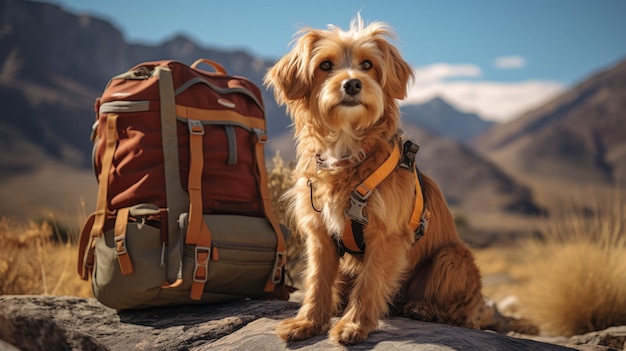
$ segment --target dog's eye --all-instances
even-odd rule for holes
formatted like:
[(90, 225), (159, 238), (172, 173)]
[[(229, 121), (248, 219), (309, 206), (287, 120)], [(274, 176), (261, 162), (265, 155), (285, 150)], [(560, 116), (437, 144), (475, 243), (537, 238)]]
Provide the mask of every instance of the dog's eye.
[(331, 70), (333, 66), (332, 62), (327, 60), (328, 61), (324, 61), (320, 64), (319, 68), (324, 71), (329, 71)]
[(361, 63), (361, 68), (364, 70), (368, 70), (372, 68), (372, 62), (368, 60), (366, 60)]

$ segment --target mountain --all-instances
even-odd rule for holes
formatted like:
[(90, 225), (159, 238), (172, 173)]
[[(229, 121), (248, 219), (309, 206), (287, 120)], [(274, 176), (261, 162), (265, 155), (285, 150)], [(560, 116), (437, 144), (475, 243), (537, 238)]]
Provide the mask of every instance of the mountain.
[(529, 189), (519, 184), (505, 173), (495, 164), (486, 159), (467, 145), (450, 138), (443, 138), (425, 129), (412, 126), (405, 126), (405, 133), (410, 136), (421, 146), (416, 159), (416, 163), (421, 170), (435, 179), (446, 195), (448, 201), (451, 206), (462, 208), (464, 213), (475, 215), (482, 211), (492, 211), (500, 208), (506, 212), (512, 212), (528, 214), (536, 214), (543, 213), (543, 209), (537, 206)]
[[(91, 169), (91, 143), (89, 137), (94, 117), (93, 104), (110, 78), (142, 62), (163, 59), (173, 59), (189, 64), (202, 56), (222, 63), (229, 73), (247, 77), (261, 86), (262, 78), (272, 61), (254, 57), (244, 51), (224, 51), (201, 47), (185, 36), (178, 35), (158, 45), (127, 43), (119, 30), (106, 21), (86, 15), (71, 14), (52, 4), (18, 0), (0, 0), (0, 106), (4, 107), (0, 119), (0, 208), (0, 216), (21, 216), (27, 219), (48, 216), (49, 211), (71, 217), (81, 203), (85, 213), (95, 204), (95, 178)], [(509, 177), (495, 165), (462, 143), (486, 125), (477, 116), (458, 112), (438, 98), (422, 106), (403, 106), (406, 133), (416, 137), (422, 148), (418, 156), (420, 168), (435, 178), (440, 184), (456, 213), (464, 213), (475, 223), (492, 223), (480, 219), (479, 214), (507, 213), (512, 215), (536, 213), (542, 211), (534, 202), (532, 193)], [(293, 142), (288, 119), (283, 110), (276, 105), (270, 91), (263, 89), (270, 139), (267, 149), (270, 154), (279, 148), (286, 162), (293, 161)], [(461, 124), (465, 130), (455, 130)]]
[(445, 137), (450, 137), (465, 142), (484, 132), (495, 123), (484, 120), (476, 114), (461, 112), (453, 107), (441, 98), (438, 97), (422, 104), (401, 105), (401, 110), (405, 124), (416, 125), (427, 129)]
[(593, 75), (545, 105), (524, 114), (511, 122), (495, 126), (487, 132), (475, 138), (471, 143), (476, 149), (519, 179), (526, 179), (527, 183), (558, 184), (563, 186), (562, 192), (572, 192), (571, 184), (586, 186), (597, 185), (616, 188), (618, 184), (626, 184), (626, 60), (608, 69)]
[[(267, 68), (272, 62), (256, 58), (243, 51), (223, 51), (200, 47), (186, 37), (179, 35), (157, 46), (126, 43), (120, 31), (107, 22), (87, 15), (78, 16), (64, 11), (58, 5), (18, 0), (0, 0), (0, 102), (4, 110), (0, 119), (0, 126), (8, 138), (1, 141), (3, 147), (0, 158), (6, 164), (1, 173), (13, 172), (33, 168), (42, 156), (48, 157), (80, 167), (89, 167), (91, 143), (89, 136), (94, 117), (93, 106), (95, 100), (111, 77), (125, 71), (141, 62), (163, 59), (173, 59), (189, 64), (201, 57), (210, 58), (223, 64), (229, 73), (247, 77), (260, 85)], [(270, 92), (263, 90), (270, 136), (284, 133), (289, 122), (283, 111), (277, 107)], [(39, 151), (31, 155), (23, 152), (35, 149)]]

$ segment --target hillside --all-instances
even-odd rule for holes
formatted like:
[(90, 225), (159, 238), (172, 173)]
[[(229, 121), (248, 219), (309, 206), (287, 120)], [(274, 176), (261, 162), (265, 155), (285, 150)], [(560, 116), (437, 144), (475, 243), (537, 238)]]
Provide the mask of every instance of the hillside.
[(435, 179), (443, 191), (454, 214), (462, 217), (474, 227), (498, 231), (516, 230), (522, 228), (527, 229), (527, 220), (523, 217), (529, 215), (534, 216), (545, 213), (545, 209), (538, 205), (534, 199), (534, 195), (530, 189), (512, 178), (497, 165), (479, 154), (469, 146), (450, 138), (443, 138), (423, 128), (410, 125), (404, 125), (405, 134), (412, 137), (420, 146), (416, 159), (416, 163), (420, 170)]
[(461, 141), (468, 141), (489, 129), (494, 123), (485, 120), (473, 113), (466, 113), (458, 110), (441, 98), (437, 97), (422, 104), (401, 105), (401, 110), (405, 124), (416, 125), (427, 129), (435, 133), (445, 137), (449, 137)]
[[(0, 103), (5, 108), (0, 120), (3, 126), (13, 130), (8, 152), (26, 145), (41, 147), (45, 155), (61, 162), (81, 167), (90, 167), (91, 144), (89, 137), (94, 114), (93, 109), (94, 101), (111, 77), (125, 71), (141, 62), (163, 59), (171, 59), (190, 64), (201, 56), (221, 62), (230, 73), (245, 76), (259, 84), (270, 62), (262, 60), (240, 51), (226, 52), (208, 48), (202, 48), (183, 36), (176, 36), (157, 46), (126, 43), (121, 32), (106, 21), (85, 15), (76, 15), (66, 12), (56, 5), (18, 0), (0, 0), (0, 26), (3, 30), (0, 39)], [(271, 119), (269, 126), (270, 136), (284, 133), (288, 120), (274, 102), (270, 93), (263, 90), (267, 114)], [(30, 157), (24, 154), (22, 160), (12, 160), (12, 166), (1, 171), (22, 169)]]
[(471, 141), (474, 147), (508, 172), (523, 182), (535, 185), (535, 189), (545, 189), (555, 194), (571, 192), (571, 184), (582, 187), (597, 186), (610, 188), (626, 182), (626, 120), (623, 115), (626, 110), (626, 60), (614, 66), (590, 77), (547, 104), (529, 112), (508, 123), (495, 126), (490, 130)]

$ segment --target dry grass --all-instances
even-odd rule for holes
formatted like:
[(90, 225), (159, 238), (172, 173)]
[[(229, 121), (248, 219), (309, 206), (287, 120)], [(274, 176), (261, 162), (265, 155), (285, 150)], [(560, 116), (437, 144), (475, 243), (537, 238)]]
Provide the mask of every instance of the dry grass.
[(517, 308), (509, 311), (530, 319), (539, 326), (543, 334), (572, 336), (617, 325), (626, 325), (626, 195), (617, 191), (611, 201), (593, 201), (590, 196), (583, 201), (572, 202), (568, 206), (553, 210), (550, 218), (542, 222), (542, 237), (519, 242), (516, 246), (483, 249), (476, 252), (477, 262), (484, 276), (484, 294), (497, 302), (513, 295), (520, 299)]
[(90, 284), (77, 278), (75, 271), (76, 263), (76, 245), (70, 242), (64, 243), (54, 238), (57, 232), (48, 222), (37, 224), (33, 222), (23, 223), (15, 223), (3, 217), (0, 221), (0, 240), (2, 244), (0, 248), (0, 295), (15, 294), (71, 295), (86, 297), (92, 296)]
[(626, 202), (623, 195), (618, 192), (610, 202), (591, 202), (587, 199), (579, 204), (573, 204), (557, 213), (547, 222), (544, 238), (528, 241), (523, 246), (523, 262), (526, 268), (526, 281), (519, 291), (522, 312), (537, 323), (543, 332), (553, 335), (574, 335), (618, 325), (626, 325)]

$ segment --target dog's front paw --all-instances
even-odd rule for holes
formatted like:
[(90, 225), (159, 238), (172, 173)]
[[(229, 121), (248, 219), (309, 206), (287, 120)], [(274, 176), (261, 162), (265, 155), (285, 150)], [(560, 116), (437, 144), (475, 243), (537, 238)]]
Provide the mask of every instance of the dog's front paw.
[(282, 339), (286, 341), (294, 341), (303, 340), (322, 333), (325, 331), (324, 327), (310, 320), (303, 318), (294, 317), (281, 321), (275, 329), (276, 334)]
[(347, 345), (356, 343), (365, 340), (371, 330), (367, 330), (358, 324), (353, 322), (349, 321), (340, 320), (333, 326), (329, 333), (330, 339), (336, 342)]

